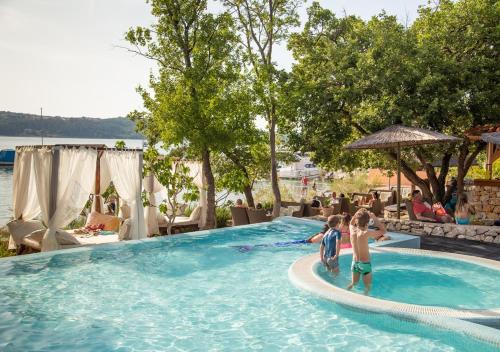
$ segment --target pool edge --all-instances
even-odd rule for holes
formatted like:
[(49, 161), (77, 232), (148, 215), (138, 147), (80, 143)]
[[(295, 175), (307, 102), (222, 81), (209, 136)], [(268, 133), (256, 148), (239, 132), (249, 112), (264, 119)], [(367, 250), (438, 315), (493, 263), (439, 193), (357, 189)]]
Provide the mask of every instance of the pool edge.
[[(320, 262), (317, 252), (297, 259), (289, 268), (288, 275), (290, 280), (294, 286), (320, 297), (344, 306), (355, 309), (359, 309), (379, 314), (384, 314), (450, 330), (457, 331), (493, 345), (500, 348), (500, 332), (492, 326), (500, 326), (500, 309), (484, 310), (460, 310), (443, 307), (424, 306), (409, 304), (369, 297), (340, 288), (327, 282), (318, 275), (315, 269)], [(384, 247), (372, 248), (373, 252), (391, 252), (439, 257), (464, 261), (475, 264), (494, 268), (500, 271), (500, 262), (482, 258), (477, 258), (463, 255), (405, 248)], [(351, 249), (341, 254), (341, 256), (352, 254)]]

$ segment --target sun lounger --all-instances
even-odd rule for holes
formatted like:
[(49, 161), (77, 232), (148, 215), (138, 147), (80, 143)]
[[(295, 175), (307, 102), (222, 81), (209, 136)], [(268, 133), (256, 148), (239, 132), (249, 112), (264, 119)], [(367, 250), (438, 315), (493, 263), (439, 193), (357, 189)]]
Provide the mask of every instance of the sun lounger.
[[(201, 216), (202, 208), (201, 206), (196, 206), (189, 217), (183, 216), (178, 216), (174, 219), (174, 223), (171, 225), (171, 229), (170, 233), (174, 233), (176, 229), (187, 228), (196, 230), (199, 228), (199, 224)], [(167, 234), (169, 225), (167, 220), (164, 223), (159, 226), (160, 234)]]
[[(40, 251), (42, 242), (46, 229), (42, 222), (37, 220), (30, 220), (26, 221), (22, 220), (15, 220), (8, 223), (7, 227), (18, 250), (18, 254), (21, 254), (25, 251), (26, 247), (36, 251)], [(68, 246), (72, 247), (81, 245), (79, 240), (69, 232), (62, 230), (57, 230), (55, 236), (58, 243), (61, 248), (68, 248)]]

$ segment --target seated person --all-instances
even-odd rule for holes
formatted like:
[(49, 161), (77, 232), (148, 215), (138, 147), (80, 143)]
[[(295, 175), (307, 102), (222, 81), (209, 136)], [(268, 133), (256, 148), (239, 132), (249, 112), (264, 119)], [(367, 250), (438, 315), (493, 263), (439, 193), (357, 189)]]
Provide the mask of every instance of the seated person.
[(444, 207), (448, 214), (452, 215), (455, 213), (457, 204), (457, 193), (455, 190), (452, 194), (450, 199), (446, 203)]
[(316, 196), (315, 196), (312, 201), (311, 203), (311, 207), (316, 208), (321, 208), (321, 203), (318, 197)]
[(413, 211), (415, 215), (418, 220), (434, 222), (439, 222), (443, 223), (448, 222), (452, 222), (452, 218), (448, 215), (439, 215), (435, 214), (431, 205), (424, 201), (421, 193), (418, 189), (412, 192), (412, 203)]
[(236, 207), (245, 208), (247, 207), (243, 204), (243, 203), (242, 199), (237, 199), (236, 202)]
[(380, 200), (380, 196), (378, 192), (374, 191), (373, 193), (372, 191), (372, 197), (369, 201), (368, 203), (369, 207), (373, 207), (376, 202), (377, 204)]
[(339, 204), (340, 201), (339, 200), (337, 197), (336, 192), (332, 192), (331, 197), (331, 202), (332, 206), (334, 204)]
[(457, 224), (467, 225), (470, 224), (471, 219), (472, 217), (475, 213), (474, 207), (468, 203), (468, 198), (466, 194), (462, 194), (458, 202), (457, 203), (455, 211), (455, 219)]

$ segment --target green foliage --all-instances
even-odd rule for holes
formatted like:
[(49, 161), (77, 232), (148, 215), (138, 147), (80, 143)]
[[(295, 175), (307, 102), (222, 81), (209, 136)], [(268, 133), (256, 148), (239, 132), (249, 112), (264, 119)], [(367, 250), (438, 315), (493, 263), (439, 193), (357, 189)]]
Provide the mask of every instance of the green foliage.
[(231, 209), (227, 206), (223, 206), (221, 207), (217, 207), (216, 210), (216, 218), (217, 228), (222, 228), (227, 226), (227, 221), (231, 219), (232, 218), (230, 210)]
[[(280, 192), (277, 180), (276, 135), (276, 129), (282, 114), (279, 99), (283, 78), (287, 74), (277, 69), (273, 56), (275, 45), (288, 38), (290, 30), (294, 27), (299, 25), (299, 17), (297, 11), (298, 6), (303, 0), (252, 0), (244, 1), (222, 0), (224, 4), (234, 16), (241, 38), (241, 43), (245, 52), (244, 58), (252, 84), (252, 91), (256, 99), (255, 109), (258, 114), (266, 119), (268, 124), (269, 139), (271, 179), (274, 197), (276, 201), (280, 200)], [(273, 212), (278, 215), (278, 202)]]
[(0, 258), (5, 257), (12, 256), (16, 254), (16, 250), (9, 250), (8, 247), (9, 240), (10, 234), (6, 231), (2, 229), (0, 229)]
[(186, 203), (198, 200), (199, 194), (198, 187), (194, 184), (193, 179), (190, 175), (190, 171), (188, 167), (179, 162), (167, 157), (160, 156), (157, 150), (150, 146), (144, 153), (144, 174), (153, 174), (161, 185), (165, 186), (167, 197), (158, 207), (160, 211), (167, 216), (169, 226), (173, 223), (180, 205), (179, 202), (181, 199)]
[[(288, 117), (286, 128), (290, 135), (290, 140), (297, 150), (312, 151), (315, 162), (330, 169), (353, 170), (358, 167), (377, 167), (394, 170), (394, 162), (388, 159), (385, 154), (373, 152), (346, 152), (343, 146), (365, 135), (395, 124), (415, 126), (461, 136), (469, 127), (498, 121), (500, 96), (498, 85), (500, 74), (498, 55), (500, 8), (494, 0), (462, 0), (455, 2), (442, 0), (435, 6), (430, 5), (420, 8), (418, 19), (407, 29), (393, 17), (383, 13), (366, 21), (354, 16), (339, 18), (315, 2), (308, 10), (309, 19), (302, 32), (291, 36), (289, 44), (296, 62), (287, 83), (282, 103)], [(406, 149), (401, 158), (413, 170), (422, 169), (425, 164), (442, 159), (445, 154), (458, 154), (458, 146), (445, 146)]]
[(126, 148), (126, 144), (125, 141), (121, 140), (119, 140), (115, 142), (115, 147), (116, 149), (120, 149), (121, 150)]
[(76, 229), (80, 228), (85, 227), (86, 222), (86, 218), (84, 216), (80, 216), (78, 217), (70, 222), (70, 223), (64, 228), (68, 230), (72, 229)]
[(237, 113), (233, 113), (233, 108), (240, 106), (246, 100), (246, 92), (240, 88), (241, 71), (239, 63), (237, 40), (231, 17), (225, 13), (216, 16), (206, 11), (206, 1), (194, 0), (184, 1), (180, 4), (172, 0), (150, 0), (156, 22), (149, 28), (139, 27), (129, 30), (125, 37), (129, 42), (147, 57), (154, 58), (158, 62), (159, 74), (150, 78), (151, 92), (139, 86), (138, 91), (144, 100), (145, 112), (134, 111), (128, 116), (136, 122), (138, 130), (144, 133), (150, 146), (162, 141), (167, 147), (183, 146), (187, 148), (195, 155), (199, 155), (207, 148), (218, 150), (230, 140), (230, 130), (241, 122)]
[(348, 196), (348, 194), (358, 192), (365, 193), (369, 191), (369, 189), (374, 188), (379, 185), (367, 182), (368, 178), (365, 172), (356, 172), (345, 178), (332, 181), (329, 186), (329, 190), (337, 192), (337, 197), (341, 192)]

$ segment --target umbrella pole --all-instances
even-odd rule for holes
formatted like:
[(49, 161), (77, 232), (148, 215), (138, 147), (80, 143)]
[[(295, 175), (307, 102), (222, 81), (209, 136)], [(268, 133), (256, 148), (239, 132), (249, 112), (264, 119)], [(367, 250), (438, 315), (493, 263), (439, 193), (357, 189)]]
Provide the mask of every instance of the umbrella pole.
[(400, 217), (400, 208), (401, 190), (401, 163), (400, 156), (400, 145), (398, 142), (397, 151), (397, 218), (399, 221)]

